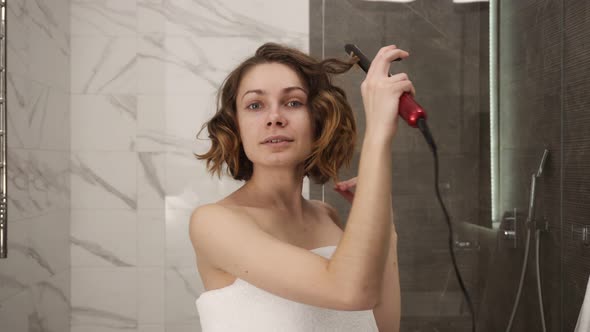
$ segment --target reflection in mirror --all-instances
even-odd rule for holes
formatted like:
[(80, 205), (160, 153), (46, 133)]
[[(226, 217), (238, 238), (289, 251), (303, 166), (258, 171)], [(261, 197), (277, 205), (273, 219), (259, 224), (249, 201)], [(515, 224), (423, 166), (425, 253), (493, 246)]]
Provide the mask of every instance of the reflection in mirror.
[[(476, 305), (481, 294), (478, 271), (486, 271), (485, 262), (479, 259), (480, 247), (489, 248), (495, 237), (492, 216), (490, 101), (490, 52), (489, 2), (419, 1), (400, 3), (390, 1), (324, 1), (311, 1), (311, 12), (317, 11), (323, 14), (311, 22), (311, 53), (326, 57), (341, 56), (343, 44), (356, 44), (372, 59), (381, 45), (394, 44), (410, 53), (408, 58), (392, 64), (391, 73), (407, 72), (417, 91), (415, 98), (428, 113), (428, 124), (437, 144), (440, 163), (439, 180), (442, 196), (455, 227), (455, 252), (462, 268), (462, 274)], [(448, 231), (445, 219), (435, 196), (432, 155), (421, 133), (401, 121), (392, 147), (393, 173), (392, 185), (394, 216), (399, 241), (398, 248), (403, 302), (402, 329), (418, 329), (425, 325), (440, 328), (450, 319), (470, 324), (470, 317), (452, 268), (447, 241)], [(337, 78), (344, 87), (356, 113), (359, 129), (359, 136), (355, 158), (350, 168), (342, 170), (339, 176), (344, 180), (354, 177), (358, 173), (359, 150), (365, 127), (362, 102), (358, 85), (366, 76), (360, 69)], [(311, 183), (310, 194), (312, 198), (323, 200), (335, 206), (341, 218), (345, 221), (351, 207), (333, 188), (332, 182), (323, 186)], [(314, 39), (314, 31), (321, 33)]]

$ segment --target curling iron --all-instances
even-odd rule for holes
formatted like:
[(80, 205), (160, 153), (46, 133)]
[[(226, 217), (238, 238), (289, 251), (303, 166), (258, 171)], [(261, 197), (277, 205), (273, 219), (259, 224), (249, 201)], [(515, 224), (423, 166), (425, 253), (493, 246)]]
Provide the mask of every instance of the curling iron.
[[(400, 97), (399, 101), (398, 114), (412, 127), (419, 128), (430, 147), (434, 157), (434, 176), (435, 192), (445, 217), (449, 231), (448, 244), (451, 257), (457, 279), (468, 305), (469, 310), (471, 314), (472, 327), (472, 331), (476, 332), (476, 325), (473, 305), (458, 268), (455, 255), (453, 249), (453, 231), (450, 217), (442, 199), (440, 193), (438, 181), (439, 173), (437, 149), (434, 141), (426, 122), (426, 114), (423, 108), (419, 104), (415, 102), (411, 94), (404, 92)], [(351, 56), (355, 56), (359, 58), (358, 65), (367, 74), (371, 63), (367, 56), (363, 54), (357, 46), (353, 44), (346, 44), (345, 49), (346, 53)], [(399, 58), (393, 61), (401, 61)]]
[[(418, 127), (418, 120), (422, 118), (426, 120), (426, 114), (424, 110), (413, 98), (410, 93), (404, 92), (401, 96), (399, 102), (399, 114), (411, 127)], [(355, 44), (345, 44), (345, 52), (350, 55), (356, 55), (359, 59), (358, 66), (367, 74), (371, 63), (371, 62), (366, 55), (365, 56)], [(402, 59), (397, 59), (394, 61), (399, 61)]]

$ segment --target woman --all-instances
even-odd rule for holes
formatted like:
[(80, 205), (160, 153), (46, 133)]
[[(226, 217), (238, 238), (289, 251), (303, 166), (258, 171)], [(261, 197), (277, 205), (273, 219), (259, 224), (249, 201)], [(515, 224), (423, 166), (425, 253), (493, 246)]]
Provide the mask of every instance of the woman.
[[(229, 75), (220, 90), (217, 113), (206, 125), (213, 144), (208, 152), (196, 157), (206, 160), (209, 171), (220, 174), (224, 164), (234, 179), (246, 181), (243, 186), (219, 202), (198, 207), (191, 216), (189, 231), (197, 259), (198, 268), (206, 291), (196, 300), (203, 332), (230, 331), (374, 331), (399, 331), (400, 301), (395, 229), (392, 222), (391, 199), (391, 145), (397, 129), (399, 96), (404, 92), (414, 93), (414, 89), (406, 74), (388, 75), (391, 62), (410, 55), (394, 45), (380, 48), (361, 87), (366, 121), (366, 130), (362, 145), (358, 178), (337, 184), (335, 189), (342, 193), (352, 204), (345, 228), (333, 207), (321, 201), (307, 200), (302, 196), (302, 185), (305, 175), (322, 184), (332, 178), (337, 182), (337, 170), (350, 160), (353, 152), (356, 132), (354, 117), (344, 91), (331, 84), (331, 75), (345, 72), (355, 64), (356, 58), (347, 62), (329, 58), (320, 62), (298, 50), (267, 42)], [(356, 185), (356, 179), (359, 183), (353, 197), (350, 189)]]

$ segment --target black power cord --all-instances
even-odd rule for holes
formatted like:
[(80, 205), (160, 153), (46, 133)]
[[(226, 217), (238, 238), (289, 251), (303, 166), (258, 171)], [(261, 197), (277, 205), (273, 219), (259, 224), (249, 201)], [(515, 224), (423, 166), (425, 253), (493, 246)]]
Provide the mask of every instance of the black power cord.
[[(457, 278), (465, 298), (468, 304), (472, 320), (472, 332), (476, 331), (475, 317), (474, 312), (473, 305), (463, 281), (458, 268), (453, 248), (453, 233), (452, 226), (449, 215), (440, 195), (438, 180), (439, 167), (438, 166), (438, 158), (436, 145), (428, 127), (424, 116), (420, 116), (416, 123), (432, 150), (435, 164), (435, 189), (438, 200), (444, 213), (449, 230), (449, 250), (451, 255), (452, 261)], [(371, 61), (355, 44), (346, 44), (344, 48), (347, 54), (358, 57), (357, 65), (366, 73), (368, 72), (371, 62)], [(410, 124), (409, 119), (404, 119)], [(394, 61), (402, 60), (399, 58)]]
[(440, 195), (438, 178), (439, 176), (439, 164), (436, 145), (428, 127), (425, 118), (420, 118), (417, 123), (418, 127), (422, 133), (424, 137), (431, 149), (434, 159), (434, 173), (435, 189), (438, 200), (445, 216), (449, 231), (448, 243), (452, 261), (457, 279), (466, 300), (471, 314), (472, 326), (472, 331), (476, 332), (476, 323), (473, 305), (458, 268), (453, 248), (453, 230), (449, 215)]

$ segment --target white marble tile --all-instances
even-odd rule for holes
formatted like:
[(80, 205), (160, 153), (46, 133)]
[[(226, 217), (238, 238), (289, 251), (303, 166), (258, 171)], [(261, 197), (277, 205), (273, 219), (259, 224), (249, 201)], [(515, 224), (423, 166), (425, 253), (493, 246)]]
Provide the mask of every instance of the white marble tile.
[(51, 88), (48, 92), (46, 109), (42, 112), (45, 114), (42, 126), (39, 146), (42, 149), (68, 151), (70, 148), (70, 135), (71, 135), (69, 126), (70, 110), (70, 97), (69, 92), (62, 92), (57, 89)]
[(197, 140), (197, 134), (201, 128), (216, 112), (216, 103), (214, 94), (206, 94), (196, 93), (195, 95), (187, 96), (180, 96), (166, 99), (165, 112), (165, 122), (166, 128), (165, 132), (168, 137), (172, 137), (177, 144), (173, 145), (166, 145), (167, 151), (184, 150), (193, 150), (198, 147), (205, 144), (209, 146), (208, 142), (201, 139), (207, 139), (207, 129), (203, 130), (200, 136), (201, 140)]
[(133, 331), (137, 329), (137, 301), (138, 297), (137, 276), (137, 267), (117, 267), (115, 268), (72, 268), (71, 273), (71, 327), (72, 331), (118, 331), (122, 329)]
[(166, 270), (166, 317), (167, 331), (169, 325), (175, 325), (179, 323), (188, 324), (199, 324), (198, 314), (195, 302), (196, 298), (204, 291), (204, 287), (201, 281), (196, 268), (186, 268), (182, 269), (172, 268)]
[(31, 291), (27, 287), (27, 289), (14, 296), (7, 301), (0, 303), (0, 321), (2, 324), (2, 331), (18, 332), (23, 331), (30, 331), (31, 319), (36, 317), (34, 313), (35, 313), (34, 303), (32, 297)]
[(69, 178), (69, 152), (33, 150), (9, 149), (7, 153), (8, 165), (7, 179), (10, 192), (8, 199), (8, 217), (13, 221), (40, 215), (52, 211), (69, 208), (70, 187)]
[(110, 326), (105, 326), (101, 325), (97, 326), (91, 325), (70, 325), (70, 332), (121, 332), (122, 330), (126, 332), (136, 332), (140, 330), (134, 327), (133, 328), (125, 326), (126, 327)]
[(7, 39), (7, 68), (9, 73), (16, 73), (24, 76), (28, 76), (29, 70), (29, 29), (29, 22), (30, 18), (27, 14), (26, 5), (24, 0), (13, 1), (7, 2), (8, 9), (6, 15), (8, 26), (7, 28), (9, 32)]
[[(138, 0), (138, 32), (143, 33), (165, 33), (172, 36), (227, 37), (238, 37), (261, 41), (270, 39), (286, 43), (298, 43), (304, 39), (307, 44), (309, 30), (309, 6), (308, 1), (292, 1), (288, 0), (274, 1), (249, 0), (245, 1), (226, 0), (213, 2), (209, 1), (172, 0), (168, 1)], [(285, 19), (286, 16), (295, 19)]]
[(196, 256), (189, 235), (189, 222), (193, 209), (166, 209), (166, 268), (192, 268), (196, 269)]
[(9, 72), (19, 74), (35, 80), (39, 83), (53, 88), (65, 93), (69, 91), (70, 50), (69, 39), (69, 0), (53, 1), (50, 7), (44, 1), (24, 1), (20, 0), (8, 2), (8, 38), (7, 63)]
[(68, 269), (61, 272), (53, 277), (38, 283), (31, 287), (31, 291), (36, 310), (34, 315), (30, 315), (29, 319), (38, 321), (31, 321), (29, 331), (37, 328), (41, 331), (68, 331), (70, 324), (70, 270)]
[[(220, 177), (221, 179), (216, 178), (218, 182), (219, 195), (214, 197), (212, 198), (218, 200), (227, 196), (235, 191), (244, 185), (246, 182), (235, 180), (228, 175)], [(202, 162), (204, 161), (199, 161)]]
[(138, 322), (140, 325), (145, 324), (164, 324), (165, 320), (165, 273), (163, 268), (138, 268)]
[[(166, 332), (166, 330), (165, 325), (161, 324), (140, 324), (137, 331), (140, 332)], [(196, 332), (200, 330), (194, 330), (194, 329), (190, 332)]]
[(137, 265), (137, 211), (126, 209), (90, 209), (86, 210), (72, 209), (71, 214), (71, 233), (70, 237), (71, 253), (71, 267), (131, 267)]
[(139, 209), (137, 218), (138, 222), (137, 234), (138, 246), (137, 267), (159, 267), (163, 268), (165, 266), (166, 248), (166, 232), (165, 219), (166, 217), (164, 209)]
[(42, 276), (36, 276), (32, 274), (33, 268), (37, 263), (29, 254), (31, 251), (29, 233), (33, 221), (28, 219), (17, 221), (13, 221), (9, 218), (9, 234), (7, 246), (7, 258), (2, 260), (2, 265), (0, 265), (0, 303), (4, 306), (5, 301), (12, 301), (16, 295), (26, 290), (29, 285), (37, 281), (42, 280)]
[(63, 45), (67, 45), (70, 28), (70, 10), (71, 0), (52, 0), (51, 2), (47, 2), (35, 0), (25, 0), (27, 14), (31, 17), (31, 25), (43, 32), (47, 37), (53, 39), (58, 44)]
[(77, 36), (94, 36), (98, 35), (109, 36), (135, 36), (137, 23), (137, 13), (136, 0), (110, 0), (102, 1), (72, 0), (71, 9), (71, 34)]
[(165, 204), (167, 209), (191, 209), (203, 204), (210, 203), (218, 200), (221, 196), (218, 192), (218, 179), (207, 172), (205, 162), (197, 160), (191, 153), (187, 152), (182, 153), (180, 152), (174, 153), (170, 152), (166, 154), (166, 188)]
[(201, 332), (202, 330), (199, 322), (194, 322), (196, 323), (175, 323), (167, 324), (166, 327), (166, 332)]
[(71, 186), (72, 190), (71, 205), (72, 209), (104, 208), (127, 209), (135, 210), (137, 206), (137, 156), (135, 152), (72, 152), (71, 157)]
[(157, 34), (140, 35), (138, 39), (138, 73), (139, 79), (138, 88), (140, 94), (161, 95), (195, 94), (200, 92), (213, 93), (220, 78), (216, 79), (219, 69), (210, 64), (199, 43), (190, 37), (169, 37)]
[(70, 69), (69, 18), (69, 0), (61, 0), (50, 3), (42, 1), (26, 1), (27, 14), (30, 16), (29, 25), (29, 56), (28, 61), (29, 67), (29, 74), (32, 79), (58, 89), (63, 92), (69, 91), (69, 77), (68, 73)]
[[(144, 95), (139, 97), (138, 132), (137, 136), (138, 142), (137, 151), (169, 151), (195, 149), (197, 145), (201, 146), (209, 144), (203, 140), (197, 141), (196, 136), (203, 123), (215, 113), (215, 98), (213, 94), (209, 95), (198, 93), (194, 95), (178, 95), (173, 98), (160, 95)], [(200, 137), (206, 139), (208, 132), (204, 129)]]
[(137, 127), (137, 97), (133, 95), (81, 95), (73, 94), (71, 98), (71, 151), (134, 151)]
[(171, 98), (161, 95), (138, 95), (138, 109), (137, 138), (136, 151), (149, 152), (158, 152), (165, 151), (168, 145), (176, 146), (177, 144), (173, 137), (168, 137), (165, 131), (166, 127), (166, 113), (168, 110), (168, 103), (176, 98)]
[[(257, 48), (267, 41), (277, 41), (272, 39), (260, 41), (237, 37), (214, 37), (170, 36), (159, 34), (139, 35), (138, 45), (139, 87), (140, 94), (162, 95), (197, 94), (211, 96), (215, 94), (225, 78), (240, 62), (253, 55)], [(296, 47), (304, 47), (297, 43)]]
[(137, 39), (133, 37), (73, 36), (71, 40), (71, 92), (78, 94), (135, 94), (137, 90), (137, 67), (136, 63), (137, 47), (136, 43)]
[(137, 186), (138, 202), (138, 209), (164, 209), (165, 205), (165, 162), (166, 154), (163, 152), (138, 152)]
[(215, 202), (223, 198), (243, 185), (243, 182), (234, 180), (226, 174), (219, 179), (217, 175), (211, 175), (206, 169), (206, 165), (205, 161), (199, 160), (189, 151), (183, 152), (170, 152), (166, 154), (166, 195), (165, 200), (167, 209), (172, 208), (193, 209), (198, 206), (209, 203)]
[(70, 53), (69, 49), (64, 49), (58, 48), (52, 40), (47, 40), (46, 36), (42, 36), (31, 34), (31, 41), (29, 45), (29, 77), (44, 84), (57, 89), (63, 92), (68, 92), (70, 89), (70, 75), (68, 74), (70, 70)]
[(16, 221), (9, 220), (8, 258), (2, 260), (0, 267), (0, 302), (8, 300), (13, 296), (25, 290), (36, 283), (46, 280), (69, 270), (69, 250), (64, 245), (69, 232), (68, 221), (69, 210), (64, 210), (50, 212), (33, 218)]
[(70, 209), (61, 209), (59, 210), (50, 212), (31, 219), (32, 224), (29, 233), (30, 244), (29, 253), (31, 257), (36, 262), (35, 271), (35, 276), (45, 276), (49, 277), (70, 270), (70, 248), (69, 244), (70, 230)]
[(8, 139), (7, 143), (9, 147), (14, 147), (32, 149), (49, 149), (65, 151), (69, 150), (69, 141), (70, 137), (69, 128), (69, 97), (67, 93), (32, 80), (19, 74), (7, 73), (7, 100), (9, 112), (7, 114), (7, 127)]

